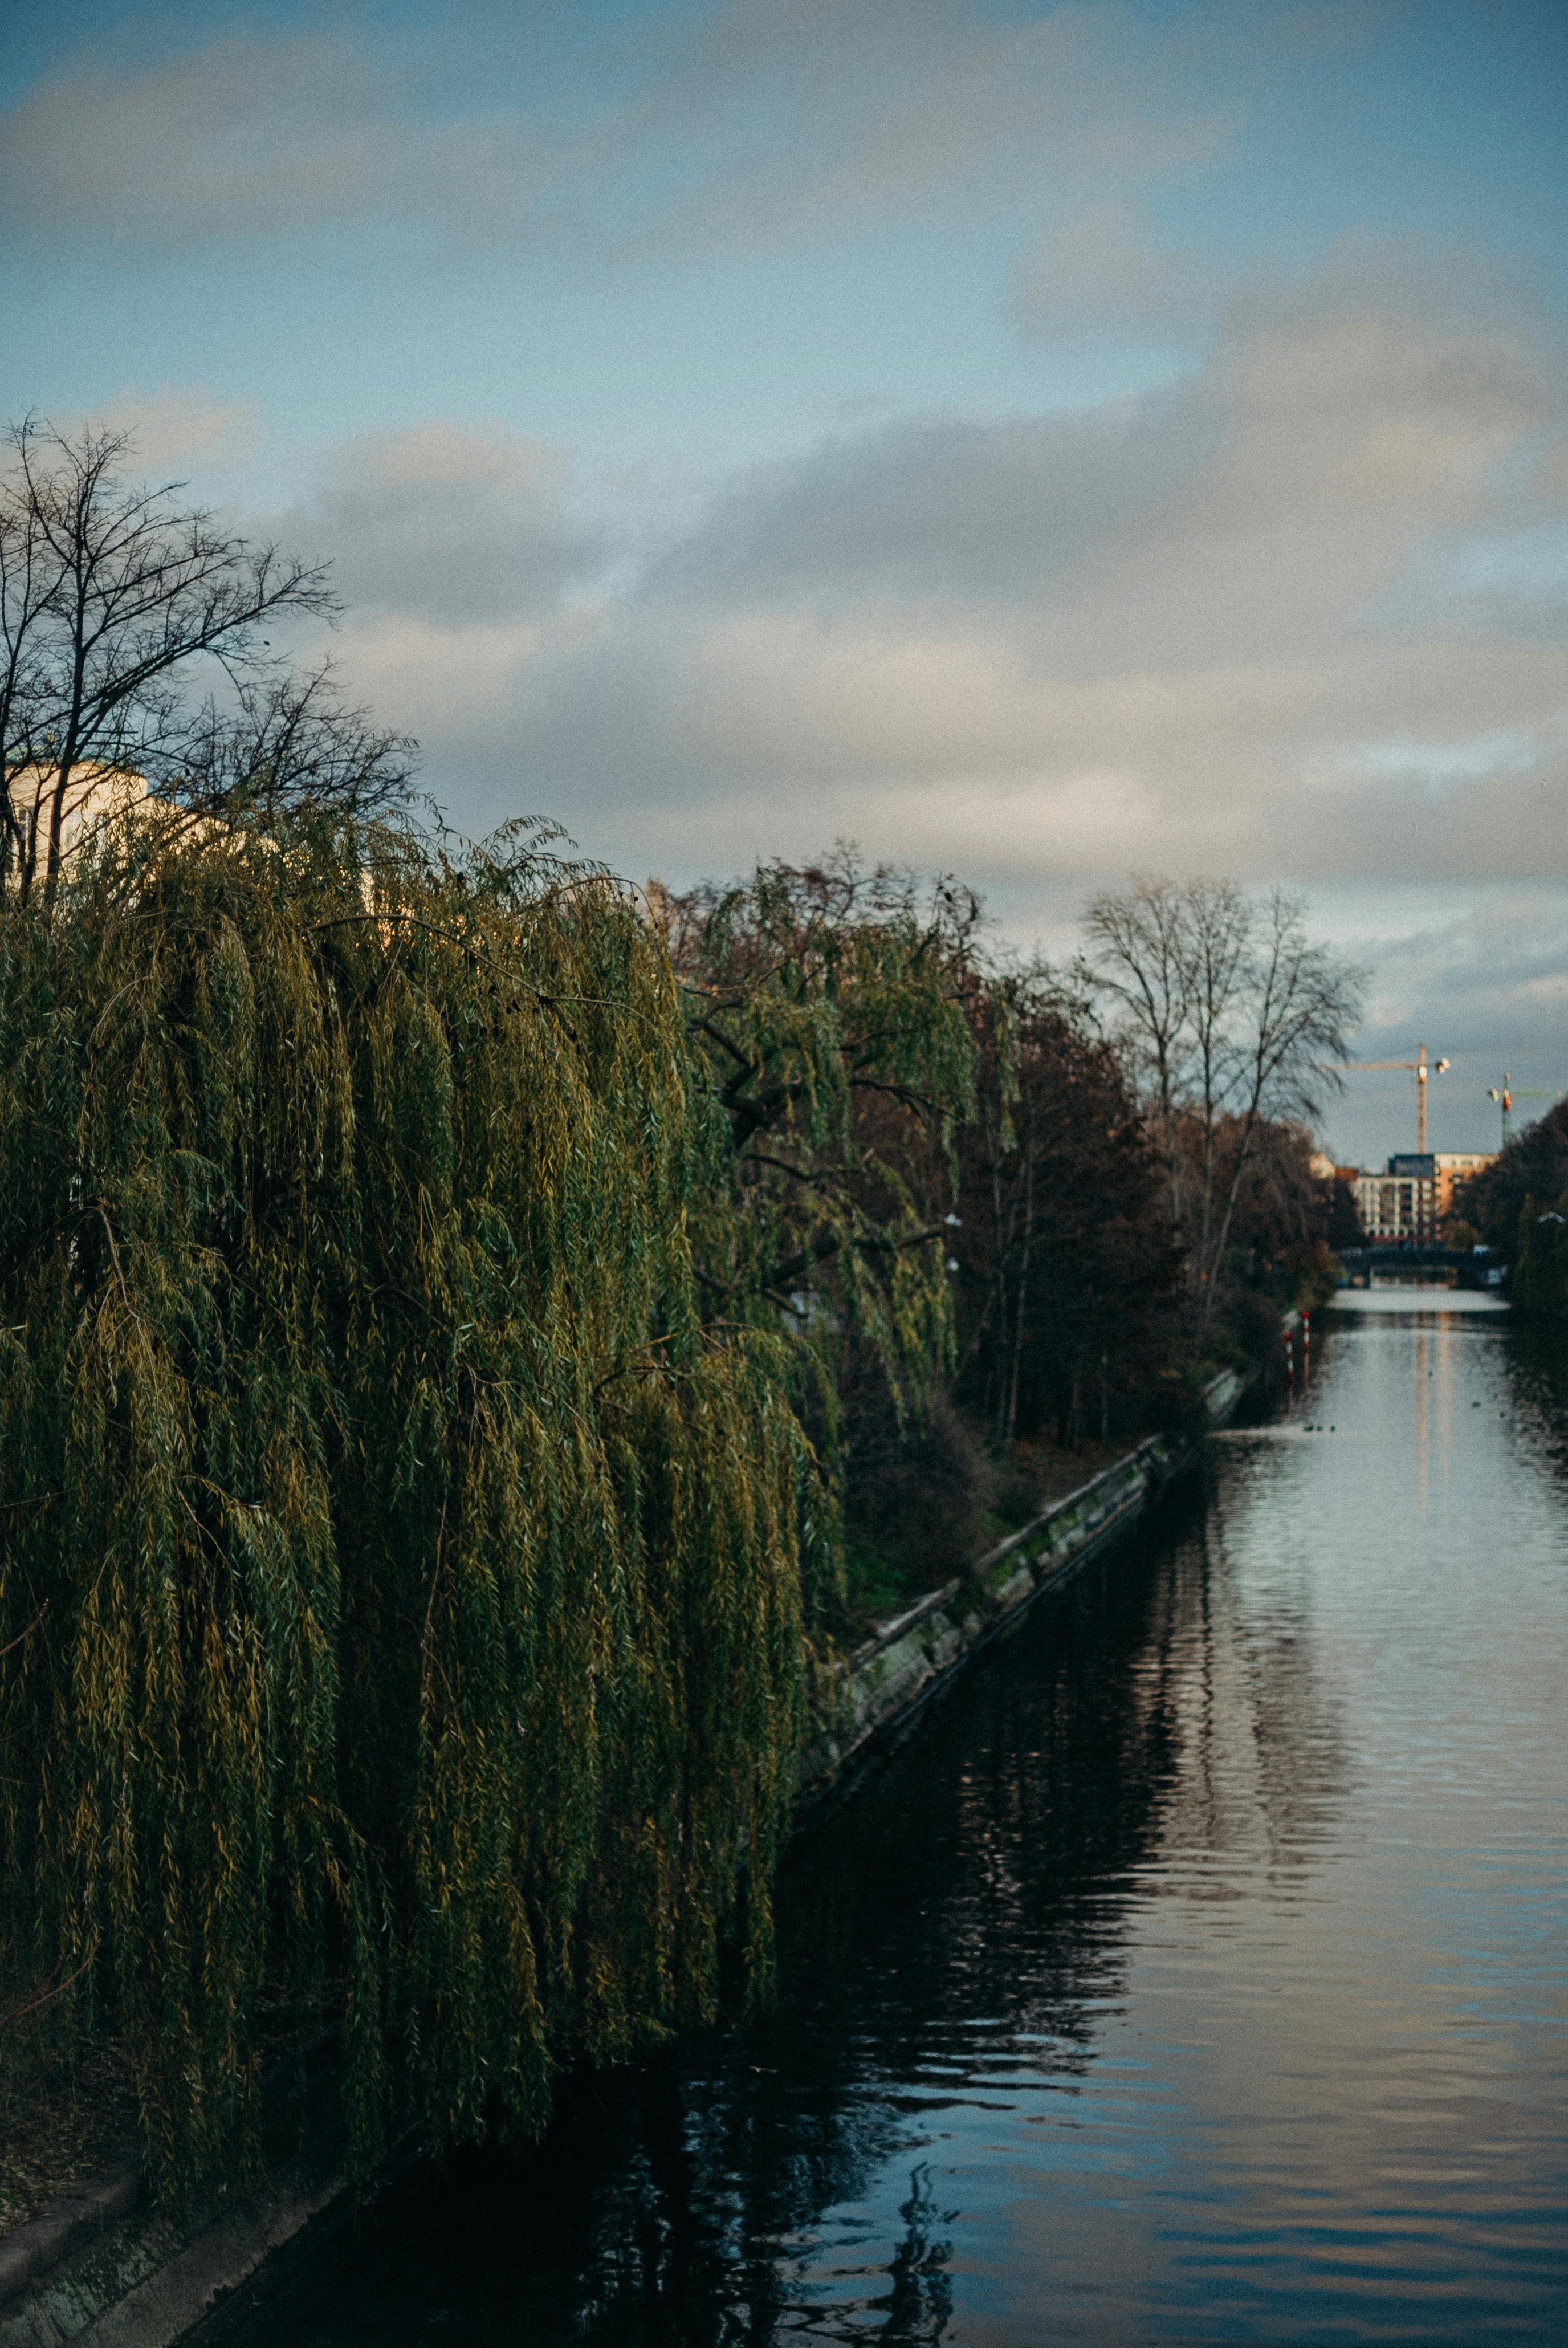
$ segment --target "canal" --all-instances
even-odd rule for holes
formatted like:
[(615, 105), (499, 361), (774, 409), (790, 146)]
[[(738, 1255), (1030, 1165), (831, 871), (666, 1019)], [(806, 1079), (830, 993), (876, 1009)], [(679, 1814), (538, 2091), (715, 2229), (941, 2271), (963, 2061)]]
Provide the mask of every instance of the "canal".
[(776, 2013), (612, 2079), (572, 2083), (543, 2148), (415, 2171), (243, 2333), (246, 2348), (381, 2348), (774, 2343), (1560, 2342), (1568, 2338), (1568, 1395), (1560, 1361), (1534, 1353), (1488, 1298), (1377, 1289), (1346, 1300), (1289, 1418), (1214, 1440), (1204, 1487), (1161, 1527), (1045, 1604), (860, 1797), (803, 1842), (779, 1887), (783, 1993)]

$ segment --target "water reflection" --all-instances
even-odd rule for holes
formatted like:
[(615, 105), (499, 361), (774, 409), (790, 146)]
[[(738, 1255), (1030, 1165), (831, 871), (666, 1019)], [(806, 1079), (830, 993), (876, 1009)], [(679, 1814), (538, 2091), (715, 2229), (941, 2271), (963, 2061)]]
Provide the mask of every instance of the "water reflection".
[(1215, 1445), (1206, 1488), (1166, 1529), (1037, 1614), (912, 1748), (802, 1846), (779, 1889), (783, 1995), (777, 2013), (630, 2073), (569, 2085), (547, 2146), (526, 2158), (474, 2157), (410, 2178), (253, 2342), (674, 2343), (1557, 2338), (1568, 2331), (1563, 2137), (1568, 1578), (1562, 1505), (1568, 1376), (1560, 1354), (1511, 1340), (1501, 1317), (1373, 1295), (1337, 1323), (1291, 1418)]

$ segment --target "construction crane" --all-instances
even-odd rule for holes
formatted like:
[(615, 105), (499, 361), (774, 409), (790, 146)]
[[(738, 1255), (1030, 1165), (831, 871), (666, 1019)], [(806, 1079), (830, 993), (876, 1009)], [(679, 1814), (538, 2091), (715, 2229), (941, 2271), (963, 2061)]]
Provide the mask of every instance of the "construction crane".
[(1416, 1079), (1417, 1101), (1417, 1153), (1425, 1156), (1428, 1145), (1428, 1121), (1427, 1109), (1429, 1074), (1439, 1075), (1448, 1070), (1450, 1065), (1447, 1058), (1440, 1058), (1429, 1069), (1425, 1045), (1420, 1044), (1416, 1060), (1387, 1060), (1378, 1062), (1342, 1064), (1350, 1073), (1400, 1070), (1414, 1072)]
[(1511, 1076), (1505, 1071), (1501, 1088), (1489, 1088), (1487, 1097), (1500, 1107), (1501, 1148), (1505, 1151), (1511, 1144), (1512, 1135), (1511, 1112), (1514, 1100), (1551, 1098), (1559, 1099), (1563, 1096), (1540, 1089), (1512, 1089)]

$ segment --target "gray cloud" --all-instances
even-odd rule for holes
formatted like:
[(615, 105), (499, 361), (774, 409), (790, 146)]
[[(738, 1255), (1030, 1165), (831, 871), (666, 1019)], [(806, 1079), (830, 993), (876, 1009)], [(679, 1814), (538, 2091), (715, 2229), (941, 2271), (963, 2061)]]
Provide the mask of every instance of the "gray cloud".
[(446, 629), (475, 624), (490, 631), (537, 618), (603, 561), (601, 537), (573, 517), (568, 499), (570, 462), (563, 452), (499, 425), (466, 430), (435, 418), (403, 431), (365, 437), (339, 451), (315, 499), (279, 526), (293, 542), (308, 541), (332, 559), (337, 586), (360, 623), (389, 616)]
[(1118, 644), (1132, 636), (1162, 662), (1223, 647), (1228, 660), (1306, 621), (1339, 631), (1347, 610), (1399, 577), (1416, 544), (1511, 510), (1493, 477), (1501, 458), (1549, 427), (1565, 409), (1554, 354), (1541, 347), (1524, 316), (1469, 307), (1428, 268), (1353, 245), (1308, 285), (1245, 296), (1203, 366), (1173, 391), (1082, 414), (999, 420), (918, 419), (839, 442), (737, 484), (650, 582), (655, 592), (770, 605), (805, 595), (819, 611), (836, 604), (1026, 604), (1030, 629), (1048, 612), (1055, 644), (1088, 644), (1115, 602)]
[(1215, 154), (1305, 33), (1320, 42), (1357, 36), (1356, 12), (1307, 10), (1226, 33), (1153, 31), (1117, 0), (1037, 12), (1006, 0), (733, 0), (678, 13), (654, 34), (602, 52), (579, 76), (570, 103), (539, 104), (523, 75), (501, 73), (480, 104), (435, 103), (432, 83), (341, 35), (224, 37), (198, 51), (131, 67), (85, 51), (0, 117), (0, 201), (12, 235), (80, 236), (123, 251), (373, 221), (590, 249), (603, 261), (765, 246), (941, 199), (974, 209), (1005, 201), (1054, 217), (1076, 214), (1084, 184), (1108, 202)]
[(1108, 335), (1192, 344), (1212, 327), (1224, 291), (1223, 279), (1212, 264), (1197, 253), (1161, 244), (1151, 237), (1134, 201), (1125, 197), (1096, 207), (1047, 230), (1030, 246), (1015, 268), (1010, 294), (1012, 317), (1022, 335), (1066, 340)]
[(427, 112), (416, 77), (387, 69), (370, 53), (334, 35), (272, 39), (236, 35), (170, 60), (128, 70), (83, 57), (24, 97), (0, 122), (0, 201), (14, 236), (40, 232), (55, 244), (74, 231), (115, 247), (177, 245), (231, 236), (273, 234), (325, 222), (417, 216), (443, 223), (516, 214), (539, 184), (540, 156), (519, 119), (490, 112), (443, 119)]
[[(166, 384), (147, 394), (127, 387), (98, 409), (91, 419), (95, 426), (129, 438), (133, 468), (160, 479), (236, 465), (250, 454), (258, 436), (257, 412), (253, 400), (222, 400), (201, 386)], [(67, 431), (87, 419), (66, 417), (60, 423)]]
[[(515, 757), (537, 798), (629, 838), (700, 837), (801, 847), (841, 829), (923, 861), (1091, 874), (1131, 861), (1218, 864), (1246, 872), (1531, 873), (1568, 869), (1568, 608), (1517, 564), (1512, 600), (1532, 599), (1533, 625), (1521, 630), (1464, 581), (1464, 550), (1540, 530), (1565, 502), (1531, 459), (1562, 436), (1568, 402), (1551, 335), (1529, 302), (1448, 260), (1351, 246), (1309, 283), (1250, 293), (1202, 366), (1175, 390), (1087, 416), (896, 422), (738, 479), (629, 592), (574, 605), (509, 649), (491, 628), (473, 638), (487, 685), (465, 708), (462, 764), (492, 804)], [(402, 637), (382, 664), (415, 727), (428, 665)]]
[(1121, 5), (1058, 6), (1045, 15), (956, 0), (733, 0), (696, 30), (681, 26), (657, 46), (659, 98), (646, 118), (652, 130), (665, 121), (706, 155), (706, 169), (659, 223), (650, 242), (678, 247), (748, 246), (941, 198), (975, 205), (1008, 200), (1054, 207), (1087, 183), (1139, 189), (1165, 170), (1211, 159), (1241, 118), (1268, 45), (1241, 38), (1222, 53), (1202, 36), (1150, 33)]

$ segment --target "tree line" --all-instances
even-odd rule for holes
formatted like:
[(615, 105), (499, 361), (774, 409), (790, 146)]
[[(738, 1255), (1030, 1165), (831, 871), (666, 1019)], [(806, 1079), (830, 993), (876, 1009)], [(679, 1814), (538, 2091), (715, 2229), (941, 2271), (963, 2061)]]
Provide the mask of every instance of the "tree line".
[(727, 1951), (766, 1993), (772, 1878), (817, 1676), (876, 1608), (971, 1560), (985, 1529), (1036, 1510), (1051, 1465), (1182, 1417), (1217, 1362), (1248, 1359), (1326, 1258), (1305, 1125), (1356, 1010), (1359, 976), (1307, 938), (1298, 904), (1216, 882), (1139, 881), (1093, 901), (1081, 961), (1062, 971), (997, 955), (973, 891), (833, 855), (685, 892), (632, 890), (532, 825), (470, 848), (429, 823), (414, 798), (410, 748), (275, 653), (263, 628), (330, 608), (325, 578), (123, 479), (124, 444), (26, 425), (15, 435), (0, 515), (0, 2059), (61, 2056), (86, 2032), (120, 2046), (165, 2189), (216, 2176), (246, 2134), (267, 2049), (334, 2026), (356, 2158), (411, 2115), (438, 2140), (540, 2126), (562, 2065), (614, 2058), (714, 2012)]
[(1514, 1138), (1492, 1164), (1470, 1180), (1456, 1199), (1456, 1210), (1468, 1231), (1490, 1248), (1496, 1262), (1509, 1268), (1509, 1294), (1516, 1315), (1552, 1322), (1568, 1315), (1568, 1244), (1563, 1243), (1568, 1220), (1568, 1105), (1560, 1104)]

